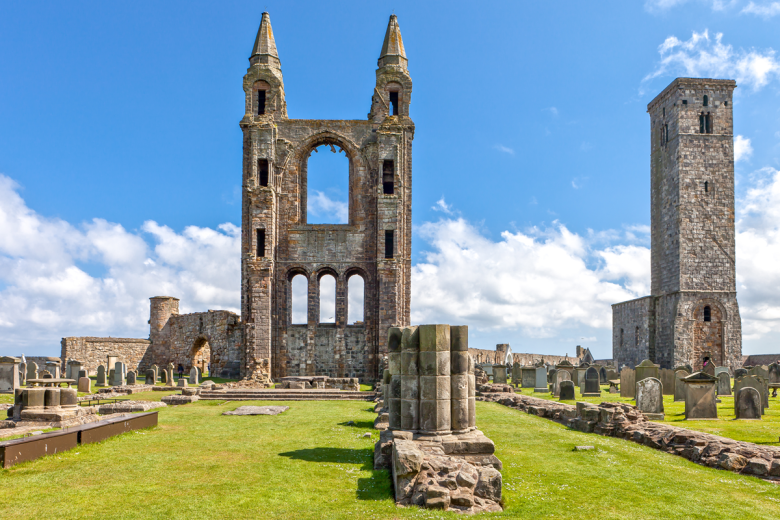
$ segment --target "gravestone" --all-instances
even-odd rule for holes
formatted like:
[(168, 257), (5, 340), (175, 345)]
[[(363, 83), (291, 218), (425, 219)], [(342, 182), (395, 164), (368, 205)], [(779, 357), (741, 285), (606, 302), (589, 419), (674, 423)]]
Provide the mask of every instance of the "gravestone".
[(621, 379), (618, 371), (613, 367), (609, 367), (606, 369), (607, 375), (607, 381), (617, 380)]
[(752, 375), (746, 375), (735, 379), (733, 385), (733, 390), (736, 397), (736, 393), (743, 388), (748, 387), (753, 388), (758, 392), (761, 399), (761, 415), (765, 414), (764, 394), (765, 388), (763, 383), (760, 377)]
[(79, 373), (82, 369), (82, 365), (83, 365), (81, 361), (74, 360), (70, 360), (67, 365), (67, 367), (69, 374), (68, 378), (78, 380)]
[(507, 384), (507, 369), (506, 365), (493, 365), (493, 384)]
[(675, 376), (674, 385), (674, 402), (685, 402), (685, 385), (681, 380), (690, 375), (688, 372), (682, 369), (679, 369), (674, 372)]
[(108, 355), (107, 356), (107, 363), (106, 365), (109, 370), (113, 368), (119, 359), (118, 355), (114, 354), (110, 354)]
[(682, 380), (685, 386), (685, 412), (686, 420), (703, 419), (717, 419), (716, 395), (718, 379), (702, 371), (694, 373)]
[(701, 372), (706, 374), (712, 377), (715, 377), (715, 367), (714, 363), (710, 362), (709, 362), (702, 368)]
[(70, 379), (71, 377), (71, 367), (70, 365), (71, 361), (72, 360), (68, 359), (65, 364), (65, 376), (63, 377)]
[(660, 366), (655, 364), (649, 360), (645, 358), (640, 364), (635, 367), (635, 381), (638, 382), (648, 378), (654, 378), (660, 380), (660, 374), (659, 372)]
[(190, 371), (189, 380), (189, 384), (195, 385), (199, 384), (198, 371), (197, 367), (193, 367)]
[(99, 365), (97, 371), (96, 387), (103, 387), (107, 386), (106, 369), (103, 365)]
[(77, 379), (79, 379), (82, 377), (88, 377), (88, 374), (86, 370), (79, 370), (78, 374), (76, 375), (78, 376)]
[(600, 384), (602, 385), (607, 384), (608, 379), (607, 378), (607, 374), (606, 367), (602, 366), (599, 369), (599, 376)]
[(535, 370), (535, 376), (536, 374), (534, 392), (548, 392), (547, 383), (547, 369), (544, 367), (537, 367)]
[(91, 394), (91, 380), (87, 377), (80, 377), (78, 381), (78, 393), (84, 393)]
[(156, 383), (156, 373), (154, 369), (148, 369), (145, 373), (145, 384), (148, 385), (155, 385)]
[(664, 420), (664, 408), (663, 403), (662, 384), (658, 378), (648, 377), (636, 383), (636, 406), (649, 420)]
[(591, 366), (587, 363), (583, 363), (576, 367), (573, 376), (573, 381), (576, 386), (582, 386), (582, 382), (584, 381), (586, 370)]
[(776, 362), (768, 365), (769, 379), (769, 384), (780, 384), (780, 365)]
[(518, 363), (515, 363), (512, 367), (512, 372), (511, 383), (514, 385), (521, 385), (522, 380), (521, 371), (522, 366)]
[(636, 378), (634, 370), (629, 368), (623, 368), (620, 372), (620, 396), (624, 397), (635, 398), (635, 384)]
[(154, 371), (155, 375), (155, 380), (156, 382), (160, 375), (160, 370), (158, 366), (159, 365), (154, 364), (149, 368)]
[(160, 374), (160, 381), (162, 384), (166, 384), (168, 383), (167, 376), (167, 372), (166, 370), (162, 370)]
[(536, 369), (532, 367), (521, 367), (521, 388), (535, 388), (536, 384)]
[(717, 396), (727, 396), (732, 394), (731, 389), (731, 382), (730, 377), (728, 372), (720, 372), (717, 376), (718, 381), (717, 386)]
[(585, 372), (584, 379), (584, 392), (582, 392), (583, 397), (601, 397), (600, 379), (599, 370), (593, 367), (589, 367)]
[(116, 362), (114, 368), (114, 377), (112, 381), (112, 386), (120, 386), (124, 385), (124, 370), (123, 363), (119, 362)]
[(565, 360), (554, 367), (558, 370), (564, 370), (568, 371), (570, 376), (570, 381), (573, 377), (574, 367), (569, 361)]
[(763, 378), (769, 381), (769, 371), (768, 366), (762, 366), (756, 366), (752, 368), (748, 371), (749, 375), (755, 375)]
[(560, 397), (560, 384), (564, 381), (571, 381), (571, 377), (570, 373), (566, 370), (560, 370), (556, 372), (556, 378), (553, 385), (553, 395), (556, 397)]
[(38, 377), (38, 372), (39, 368), (36, 362), (30, 362), (27, 366), (27, 372), (26, 379), (34, 379)]
[(108, 371), (108, 384), (112, 386), (113, 386), (113, 384), (115, 376), (115, 370), (116, 369), (112, 368)]
[(136, 383), (136, 373), (133, 371), (129, 371), (127, 374), (127, 385), (135, 385)]
[(46, 361), (46, 370), (51, 374), (53, 378), (60, 378), (61, 371), (61, 367), (59, 362), (54, 361)]
[(560, 382), (560, 401), (575, 400), (575, 396), (574, 385), (573, 381), (569, 380), (564, 380)]
[[(187, 379), (182, 377), (183, 378), (178, 379), (178, 383), (177, 386), (180, 387), (187, 388), (188, 384)], [(291, 382), (290, 384), (290, 388), (292, 388), (293, 383)], [(303, 385), (303, 382), (300, 382), (301, 385)]]
[(662, 384), (663, 390), (663, 395), (675, 395), (675, 374), (673, 370), (661, 368), (659, 372), (660, 376), (659, 378)]
[(15, 394), (16, 389), (20, 388), (19, 367), (21, 360), (18, 358), (8, 356), (0, 357), (0, 393), (4, 393)]
[(734, 371), (734, 378), (735, 380), (741, 377), (748, 375), (748, 371), (747, 370), (743, 368), (739, 368)]
[(547, 377), (548, 383), (553, 384), (555, 380), (555, 376), (557, 372), (557, 369), (552, 368), (554, 369), (552, 369), (548, 371), (548, 375)]
[(735, 392), (734, 402), (736, 419), (743, 420), (760, 420), (762, 412), (761, 397), (759, 393), (755, 388), (749, 387), (744, 387)]
[(23, 386), (27, 385), (26, 384), (27, 370), (27, 364), (23, 362), (19, 364), (19, 370), (20, 384)]
[(167, 374), (167, 384), (171, 386), (175, 385), (174, 384), (174, 367), (173, 363), (169, 363), (166, 368)]
[(730, 374), (729, 368), (724, 366), (716, 366), (715, 369), (715, 377), (718, 377), (719, 374), (724, 372)]

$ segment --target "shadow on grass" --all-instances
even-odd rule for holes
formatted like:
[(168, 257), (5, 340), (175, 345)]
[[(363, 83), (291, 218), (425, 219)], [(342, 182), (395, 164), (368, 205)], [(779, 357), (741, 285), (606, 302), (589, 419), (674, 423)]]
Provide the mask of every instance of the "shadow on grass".
[(338, 425), (359, 428), (364, 428), (373, 429), (374, 423), (373, 421), (351, 421), (354, 423), (350, 425), (348, 421), (338, 423)]

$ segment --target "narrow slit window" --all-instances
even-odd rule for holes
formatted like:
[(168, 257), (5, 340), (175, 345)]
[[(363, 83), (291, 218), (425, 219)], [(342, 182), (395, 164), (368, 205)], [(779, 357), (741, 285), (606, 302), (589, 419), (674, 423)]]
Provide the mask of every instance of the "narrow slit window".
[(394, 256), (394, 230), (386, 230), (385, 233), (385, 259), (392, 259)]
[(391, 108), (391, 115), (396, 116), (399, 112), (399, 97), (397, 91), (392, 91), (389, 93)]
[(265, 114), (266, 102), (266, 90), (258, 90), (257, 101), (257, 115), (261, 115)]
[(711, 310), (710, 306), (705, 306), (703, 310), (704, 317), (704, 321), (707, 322), (711, 322)]
[(384, 160), (383, 165), (382, 181), (383, 187), (383, 193), (391, 195), (394, 194), (394, 160)]
[(709, 107), (709, 99), (707, 95), (704, 95), (703, 98), (703, 106), (707, 107), (708, 105)]
[(269, 168), (267, 159), (258, 159), (258, 179), (260, 186), (268, 186)]
[(635, 346), (639, 346), (639, 328), (638, 325), (635, 329)]
[(664, 138), (663, 136), (664, 143), (667, 143), (668, 141), (668, 124), (665, 124), (664, 127), (663, 132)]
[(706, 133), (710, 134), (713, 133), (712, 115), (708, 113), (705, 117), (705, 121)]
[(705, 133), (705, 117), (703, 113), (699, 115), (699, 125), (700, 123), (699, 133)]
[(256, 256), (259, 258), (265, 257), (265, 229), (257, 229), (256, 232), (257, 237), (256, 244)]
[(708, 193), (708, 181), (705, 181), (704, 183), (704, 187), (705, 193)]
[(687, 100), (682, 100), (682, 104), (685, 105), (687, 105)]

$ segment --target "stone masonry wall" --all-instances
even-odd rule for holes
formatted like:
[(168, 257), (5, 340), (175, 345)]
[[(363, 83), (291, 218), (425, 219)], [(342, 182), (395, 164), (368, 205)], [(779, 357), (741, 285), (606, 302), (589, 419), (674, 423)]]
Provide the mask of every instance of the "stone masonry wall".
[(650, 334), (654, 321), (654, 299), (650, 296), (616, 304), (612, 306), (613, 320), (613, 359), (618, 367), (625, 365), (633, 367), (650, 357)]
[[(340, 366), (344, 367), (345, 377), (359, 377), (366, 373), (364, 350), (366, 343), (366, 330), (364, 326), (349, 326), (343, 329), (337, 328), (335, 324), (322, 324), (316, 329), (314, 338), (315, 350), (315, 372), (321, 375), (337, 372)], [(288, 376), (296, 376), (307, 375), (301, 371), (305, 370), (308, 336), (308, 329), (306, 325), (293, 325), (288, 328), (288, 336), (285, 342), (287, 349), (286, 359), (288, 364), (285, 368)], [(340, 359), (336, 359), (336, 352), (331, 348), (337, 341), (336, 334), (344, 333), (343, 343), (345, 347)]]
[[(527, 353), (512, 353), (513, 363), (523, 365), (530, 365), (540, 361), (546, 364), (555, 365), (566, 360), (573, 364), (578, 364), (578, 360), (576, 357), (568, 356), (547, 355)], [(476, 363), (486, 363), (499, 364), (503, 363), (505, 353), (493, 350), (473, 348), (469, 348), (468, 351)]]
[(92, 374), (96, 373), (99, 365), (106, 365), (108, 355), (116, 355), (119, 360), (127, 365), (128, 370), (137, 371), (151, 365), (150, 358), (147, 356), (151, 342), (145, 339), (101, 337), (66, 337), (61, 339), (61, 358), (64, 362), (69, 359), (74, 359), (82, 362), (85, 370)]

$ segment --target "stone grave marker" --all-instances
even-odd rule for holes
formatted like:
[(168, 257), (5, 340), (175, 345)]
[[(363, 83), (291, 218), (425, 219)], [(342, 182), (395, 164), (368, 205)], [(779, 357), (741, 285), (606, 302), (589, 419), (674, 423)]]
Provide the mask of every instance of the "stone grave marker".
[(548, 373), (547, 379), (549, 384), (553, 384), (555, 380), (555, 376), (557, 372), (557, 369), (552, 368), (554, 369), (549, 370)]
[(166, 384), (168, 383), (167, 376), (167, 372), (166, 370), (162, 370), (160, 374), (160, 381), (161, 383)]
[(78, 393), (84, 393), (91, 394), (91, 379), (87, 377), (80, 377), (78, 381)]
[(713, 362), (709, 362), (702, 368), (701, 372), (702, 372), (712, 377), (715, 377), (715, 366)]
[(536, 369), (533, 367), (521, 367), (521, 388), (535, 388), (536, 382)]
[(735, 380), (741, 377), (748, 375), (748, 371), (744, 368), (740, 368), (735, 370), (734, 374), (734, 378)]
[(776, 362), (768, 365), (769, 381), (770, 384), (780, 384), (780, 365)]
[(8, 356), (0, 357), (0, 393), (15, 393), (16, 389), (20, 388), (19, 365), (21, 363), (21, 359)]
[(548, 391), (547, 384), (547, 369), (544, 367), (537, 367), (535, 370), (535, 376), (536, 374), (534, 392), (542, 393)]
[(160, 369), (157, 364), (153, 364), (150, 368), (154, 371), (155, 375), (155, 382), (160, 376)]
[(570, 376), (570, 380), (572, 379), (574, 370), (574, 367), (569, 361), (565, 360), (554, 367), (558, 370), (564, 370), (568, 371)]
[(114, 376), (112, 382), (111, 381), (112, 386), (120, 386), (124, 385), (124, 380), (123, 363), (119, 362), (116, 362), (114, 367), (113, 374)]
[(115, 370), (112, 367), (108, 372), (107, 379), (108, 377), (108, 384), (109, 386), (113, 385), (114, 375)]
[(27, 366), (27, 372), (26, 379), (33, 379), (37, 378), (39, 368), (38, 367), (37, 363), (33, 362), (29, 362)]
[(589, 367), (586, 371), (584, 377), (584, 392), (581, 393), (585, 397), (601, 397), (600, 377), (599, 370), (593, 367)]
[(167, 384), (171, 386), (174, 386), (174, 371), (175, 367), (174, 367), (173, 363), (169, 363), (166, 368), (167, 376)]
[(522, 380), (521, 371), (521, 366), (519, 363), (515, 363), (512, 367), (512, 381), (511, 381), (513, 385), (521, 385)]
[(507, 384), (507, 369), (506, 365), (493, 365), (493, 384)]
[(734, 402), (736, 419), (743, 420), (760, 420), (762, 412), (761, 396), (755, 388), (749, 387), (743, 387), (735, 392)]
[(145, 373), (145, 384), (148, 385), (155, 385), (156, 383), (156, 373), (154, 369), (147, 369)]
[(136, 383), (136, 373), (133, 371), (129, 371), (127, 374), (127, 385), (135, 385)]
[(620, 375), (618, 371), (613, 367), (609, 367), (606, 369), (607, 375), (607, 381), (615, 380), (619, 380), (620, 379)]
[(79, 370), (78, 375), (78, 379), (80, 379), (82, 377), (88, 377), (88, 373), (87, 371), (82, 369), (83, 370)]
[(566, 370), (560, 370), (556, 372), (556, 378), (553, 384), (553, 395), (556, 397), (560, 397), (560, 384), (564, 381), (571, 381), (571, 377), (570, 373)]
[(648, 419), (655, 420), (664, 420), (664, 415), (662, 384), (658, 378), (648, 377), (636, 383), (636, 406)]
[(765, 390), (764, 383), (762, 382), (760, 377), (753, 375), (746, 375), (734, 380), (733, 389), (736, 397), (736, 393), (743, 388), (748, 387), (753, 388), (758, 392), (761, 399), (761, 415), (765, 414), (765, 405), (764, 394)]
[(573, 381), (569, 380), (564, 380), (560, 382), (560, 396), (559, 400), (562, 401), (571, 400), (575, 400), (575, 394), (574, 385)]
[(748, 371), (749, 375), (755, 375), (763, 378), (769, 381), (769, 373), (768, 366), (762, 366), (756, 366), (752, 368)]
[(23, 362), (19, 364), (19, 372), (20, 384), (23, 386), (27, 385), (26, 384), (27, 370), (27, 364)]
[(607, 374), (606, 367), (602, 366), (599, 369), (599, 375), (600, 385), (604, 385), (607, 384)]
[[(182, 378), (179, 379), (178, 382), (177, 386), (179, 387), (188, 388), (188, 383), (187, 378), (182, 377)], [(292, 388), (292, 384), (291, 382), (291, 386)]]
[(718, 381), (717, 384), (717, 395), (719, 396), (723, 395), (724, 396), (732, 395), (731, 386), (731, 380), (728, 372), (720, 372), (717, 376)]
[(703, 419), (717, 419), (717, 415), (716, 396), (718, 379), (704, 372), (697, 372), (687, 377), (682, 380), (685, 386), (685, 412), (686, 420)]
[(60, 378), (61, 371), (61, 367), (59, 362), (54, 361), (46, 361), (46, 370), (51, 374), (52, 378)]
[(103, 387), (107, 386), (106, 367), (100, 365), (97, 370), (97, 374), (96, 385), (98, 387)]
[(620, 371), (620, 396), (624, 397), (635, 398), (635, 386), (636, 376), (634, 370), (626, 367)]
[(660, 377), (659, 378), (662, 384), (663, 390), (663, 395), (674, 395), (675, 391), (675, 374), (673, 370), (667, 369), (660, 369), (659, 373)]
[(591, 366), (587, 363), (583, 363), (576, 367), (572, 378), (574, 382), (575, 386), (583, 386), (583, 382), (585, 377), (585, 371)]
[(199, 385), (198, 370), (196, 367), (192, 367), (190, 371), (189, 380), (189, 384), (195, 385)]
[(682, 369), (679, 369), (674, 372), (675, 376), (674, 385), (674, 402), (685, 402), (685, 385), (681, 380), (690, 375), (688, 372)]
[(635, 367), (635, 381), (638, 382), (648, 378), (654, 378), (660, 380), (660, 374), (659, 372), (660, 366), (655, 364), (649, 360), (645, 358), (640, 364)]
[(70, 365), (71, 361), (72, 360), (68, 359), (65, 364), (65, 376), (63, 377), (70, 379), (71, 377), (71, 367)]
[(719, 377), (718, 376), (720, 373), (725, 372), (730, 374), (729, 368), (724, 366), (716, 366), (715, 369), (715, 377)]

